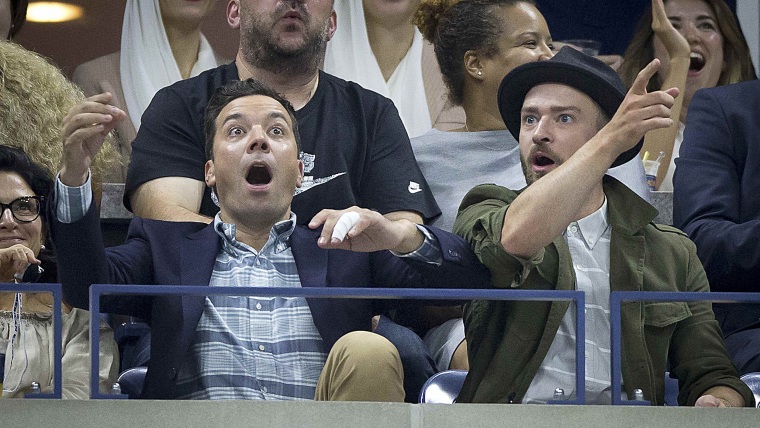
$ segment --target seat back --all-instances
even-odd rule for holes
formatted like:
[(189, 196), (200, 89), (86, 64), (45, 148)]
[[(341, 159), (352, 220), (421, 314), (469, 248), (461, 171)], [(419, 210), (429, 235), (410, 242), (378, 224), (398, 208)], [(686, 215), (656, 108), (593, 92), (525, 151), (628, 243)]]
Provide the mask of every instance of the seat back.
[(678, 380), (670, 377), (670, 373), (666, 371), (664, 379), (665, 393), (664, 400), (666, 406), (679, 406), (678, 402), (679, 386)]
[(124, 371), (119, 376), (117, 381), (120, 385), (122, 394), (128, 395), (129, 399), (135, 399), (139, 398), (142, 392), (144, 382), (147, 371), (147, 367), (143, 366), (138, 367), (134, 367)]
[(750, 388), (753, 393), (755, 399), (756, 407), (760, 409), (760, 372), (752, 372), (744, 374), (740, 377), (743, 382)]
[(419, 400), (420, 403), (427, 403), (450, 404), (454, 403), (464, 383), (467, 374), (467, 370), (447, 370), (435, 374), (426, 381), (421, 390)]

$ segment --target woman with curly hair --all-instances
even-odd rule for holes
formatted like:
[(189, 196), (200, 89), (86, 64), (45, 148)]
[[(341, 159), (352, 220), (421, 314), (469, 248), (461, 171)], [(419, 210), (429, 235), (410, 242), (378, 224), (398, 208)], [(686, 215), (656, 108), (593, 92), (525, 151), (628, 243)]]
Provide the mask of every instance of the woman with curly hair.
[[(84, 100), (84, 96), (80, 89), (67, 80), (60, 70), (42, 57), (14, 43), (4, 42), (0, 44), (0, 144), (22, 148), (33, 161), (41, 165), (53, 175), (59, 170), (62, 147), (62, 132), (61, 125), (70, 108)], [(98, 156), (92, 170), (94, 184), (98, 195), (101, 188), (100, 183), (111, 181), (112, 174), (120, 165), (118, 154), (112, 145), (108, 145)]]
[(676, 100), (682, 104), (679, 110), (677, 104), (672, 110), (674, 126), (670, 128), (648, 133), (642, 150), (654, 155), (665, 152), (661, 164), (668, 167), (659, 169), (657, 184), (659, 190), (672, 190), (672, 177), (681, 142), (683, 138), (683, 125), (692, 97), (696, 90), (756, 79), (747, 43), (742, 34), (736, 18), (724, 0), (653, 0), (652, 6), (640, 20), (630, 44), (624, 55), (624, 60), (619, 72), (625, 83), (630, 86), (641, 68), (655, 58), (661, 59), (661, 68), (649, 82), (648, 90), (653, 91), (661, 88), (678, 87), (683, 95)]

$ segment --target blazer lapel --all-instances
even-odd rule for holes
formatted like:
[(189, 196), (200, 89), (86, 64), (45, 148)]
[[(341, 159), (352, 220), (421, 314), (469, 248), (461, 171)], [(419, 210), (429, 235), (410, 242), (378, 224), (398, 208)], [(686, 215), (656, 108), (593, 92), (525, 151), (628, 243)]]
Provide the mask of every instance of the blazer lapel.
[[(196, 232), (182, 238), (180, 252), (180, 285), (189, 285), (208, 286), (216, 258), (221, 248), (221, 241), (212, 224)], [(204, 296), (183, 295), (181, 299), (181, 305), (183, 324), (194, 331), (203, 309)], [(189, 334), (185, 341), (188, 345)]]
[(291, 236), (291, 247), (296, 264), (299, 277), (303, 287), (322, 287), (327, 286), (328, 251), (321, 250), (316, 244), (320, 232), (304, 229), (303, 227), (297, 226)]
[(181, 285), (209, 285), (210, 279), (216, 258), (221, 248), (221, 240), (211, 224), (197, 232), (188, 235), (183, 238), (180, 250), (180, 271), (179, 273)]

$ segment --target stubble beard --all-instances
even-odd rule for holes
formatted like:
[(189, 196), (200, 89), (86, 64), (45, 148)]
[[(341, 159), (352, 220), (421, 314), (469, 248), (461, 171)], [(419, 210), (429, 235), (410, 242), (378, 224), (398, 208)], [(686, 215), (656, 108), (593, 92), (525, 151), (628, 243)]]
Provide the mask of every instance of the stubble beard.
[[(327, 39), (325, 30), (327, 23), (318, 31), (312, 33), (306, 32), (304, 42), (298, 48), (286, 48), (279, 45), (271, 32), (262, 31), (263, 26), (261, 22), (257, 22), (254, 18), (249, 18), (248, 29), (245, 34), (241, 34), (241, 43), (243, 47), (243, 57), (249, 64), (276, 74), (291, 77), (310, 75), (316, 72), (322, 64), (325, 55)], [(308, 29), (308, 17), (305, 23)]]

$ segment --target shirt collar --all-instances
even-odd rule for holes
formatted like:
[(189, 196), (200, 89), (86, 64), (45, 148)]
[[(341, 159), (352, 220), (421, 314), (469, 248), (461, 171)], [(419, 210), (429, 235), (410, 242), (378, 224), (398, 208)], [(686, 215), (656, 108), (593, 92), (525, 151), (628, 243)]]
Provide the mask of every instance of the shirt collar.
[(607, 216), (607, 199), (605, 195), (604, 201), (600, 208), (591, 214), (577, 221), (570, 224), (569, 229), (577, 225), (577, 233), (585, 243), (588, 249), (592, 250), (599, 240), (609, 227), (609, 224)]
[[(296, 215), (292, 211), (289, 219), (275, 223), (271, 229), (269, 237), (261, 252), (263, 254), (270, 252), (276, 254), (287, 250), (290, 246), (290, 238), (296, 226)], [(236, 225), (231, 223), (226, 223), (221, 220), (220, 213), (217, 213), (214, 219), (214, 228), (217, 233), (222, 239), (222, 244), (223, 250), (233, 256), (237, 256), (241, 253), (250, 252), (257, 254), (257, 251), (248, 245), (241, 242), (236, 239)]]

